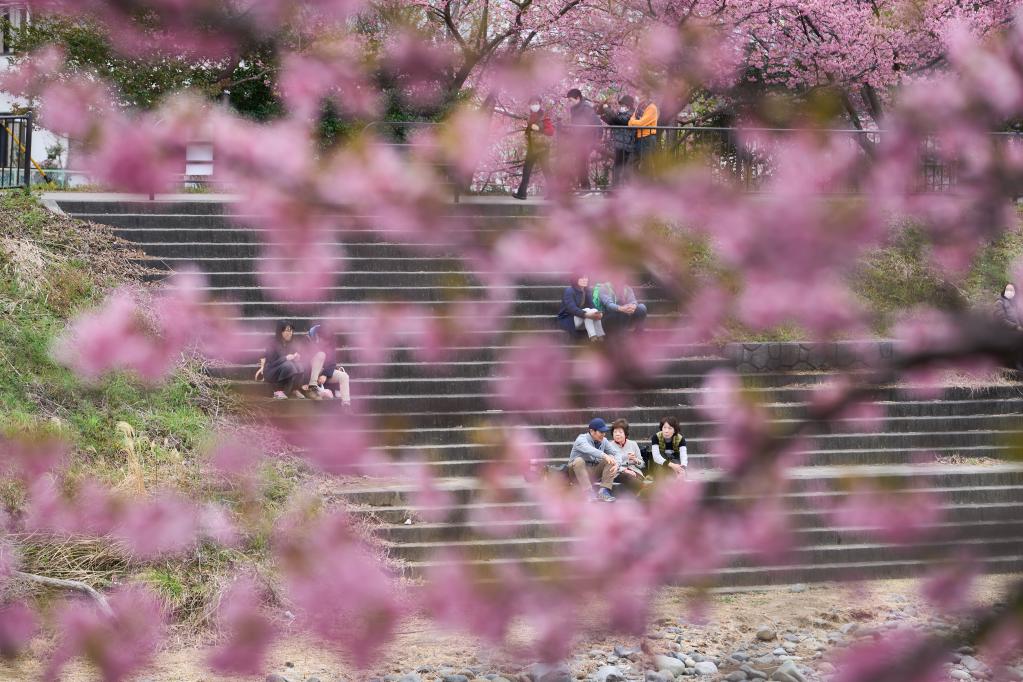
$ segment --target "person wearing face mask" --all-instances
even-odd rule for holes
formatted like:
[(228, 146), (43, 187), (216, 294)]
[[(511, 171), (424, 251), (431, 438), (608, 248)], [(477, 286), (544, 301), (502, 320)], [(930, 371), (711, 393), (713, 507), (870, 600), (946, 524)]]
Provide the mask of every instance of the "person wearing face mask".
[(617, 105), (609, 105), (605, 107), (602, 118), (611, 128), (611, 144), (614, 155), (611, 181), (612, 187), (617, 187), (622, 183), (625, 177), (630, 159), (633, 155), (636, 141), (636, 131), (628, 126), (635, 110), (635, 99), (628, 95), (623, 95), (618, 101)]
[(526, 199), (531, 174), (535, 165), (539, 164), (544, 176), (545, 182), (549, 185), (551, 181), (548, 162), (550, 150), (550, 141), (554, 134), (553, 124), (542, 108), (540, 98), (535, 97), (530, 100), (528, 117), (525, 130), (526, 152), (521, 181), (517, 191), (513, 194), (514, 198), (522, 200)]
[(579, 88), (573, 88), (566, 94), (569, 104), (569, 123), (567, 138), (566, 153), (571, 156), (571, 163), (569, 167), (574, 169), (575, 183), (577, 188), (587, 192), (591, 190), (589, 171), (590, 156), (595, 149), (602, 133), (602, 121), (589, 103), (585, 101)]
[(1015, 331), (1023, 330), (1017, 306), (1016, 298), (1016, 290), (1014, 285), (1010, 283), (1005, 285), (1002, 293), (998, 300), (996, 311), (996, 316), (999, 322), (1011, 329)]

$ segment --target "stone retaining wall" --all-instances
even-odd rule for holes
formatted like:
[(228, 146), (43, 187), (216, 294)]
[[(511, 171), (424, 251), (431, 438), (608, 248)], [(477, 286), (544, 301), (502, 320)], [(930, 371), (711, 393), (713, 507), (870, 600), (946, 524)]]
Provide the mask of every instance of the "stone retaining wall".
[(723, 355), (739, 372), (785, 372), (847, 370), (870, 367), (893, 359), (894, 342), (890, 340), (877, 341), (732, 343), (724, 346)]

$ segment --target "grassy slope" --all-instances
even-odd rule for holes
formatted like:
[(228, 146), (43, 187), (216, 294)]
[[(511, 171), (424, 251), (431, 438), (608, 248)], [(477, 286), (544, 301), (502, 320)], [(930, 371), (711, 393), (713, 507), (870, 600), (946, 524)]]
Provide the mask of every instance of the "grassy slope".
[[(124, 448), (124, 436), (115, 428), (118, 421), (130, 424), (138, 436), (187, 457), (197, 449), (210, 426), (222, 396), (202, 375), (185, 365), (166, 385), (151, 389), (127, 376), (115, 376), (91, 387), (51, 359), (49, 349), (72, 315), (102, 299), (103, 293), (115, 286), (139, 281), (142, 272), (128, 264), (131, 254), (103, 228), (81, 224), (69, 231), (71, 220), (53, 215), (19, 193), (0, 196), (0, 220), (5, 238), (19, 241), (20, 250), (15, 254), (0, 245), (0, 429), (6, 432), (41, 429), (59, 429), (74, 445), (79, 456), (75, 463), (93, 465), (117, 458)], [(40, 256), (44, 265), (41, 270), (32, 263), (33, 255)]]
[[(30, 197), (9, 192), (0, 196), (0, 433), (32, 435), (56, 432), (73, 444), (74, 455), (68, 471), (71, 479), (84, 474), (99, 476), (115, 486), (150, 489), (164, 485), (179, 487), (196, 496), (216, 495), (202, 482), (200, 452), (227, 400), (225, 390), (199, 372), (194, 363), (185, 362), (162, 386), (148, 387), (126, 375), (113, 376), (96, 385), (88, 385), (50, 358), (50, 346), (74, 314), (99, 302), (107, 290), (120, 285), (138, 285), (143, 271), (130, 264), (133, 252), (106, 229), (51, 214)], [(130, 578), (144, 579), (160, 589), (173, 609), (184, 618), (204, 617), (219, 585), (215, 577), (229, 564), (245, 558), (234, 552), (205, 548), (186, 560), (138, 567), (102, 542), (52, 542), (22, 544), (25, 569), (53, 576), (80, 579), (101, 587)], [(9, 508), (17, 506), (17, 494), (6, 488), (1, 499)], [(128, 462), (131, 458), (141, 464), (141, 481)]]

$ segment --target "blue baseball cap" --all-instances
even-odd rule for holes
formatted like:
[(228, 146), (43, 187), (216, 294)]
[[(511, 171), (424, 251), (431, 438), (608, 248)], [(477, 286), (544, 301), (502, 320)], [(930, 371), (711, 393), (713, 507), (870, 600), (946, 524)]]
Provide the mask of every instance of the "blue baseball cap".
[(589, 424), (589, 429), (604, 432), (610, 431), (610, 426), (606, 423), (604, 419), (600, 418), (594, 418)]

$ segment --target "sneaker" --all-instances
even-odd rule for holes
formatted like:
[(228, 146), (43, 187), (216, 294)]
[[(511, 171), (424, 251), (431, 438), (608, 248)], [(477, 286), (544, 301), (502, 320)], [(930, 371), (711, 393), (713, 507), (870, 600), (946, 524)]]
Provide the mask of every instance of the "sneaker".
[(600, 501), (607, 502), (614, 502), (616, 499), (612, 494), (610, 490), (602, 487), (598, 492), (597, 496)]
[(287, 395), (282, 391), (275, 391), (273, 394), (273, 398), (277, 400), (285, 400), (287, 399)]
[(520, 195), (517, 193), (512, 193), (511, 196), (516, 199), (519, 200), (525, 201), (528, 197)]
[(325, 388), (320, 384), (313, 389), (320, 399), (333, 399), (333, 395), (331, 391)]
[[(334, 393), (334, 397), (337, 399), (343, 399), (343, 396), (341, 391), (339, 390), (335, 390)], [(344, 403), (347, 404), (349, 403)]]

